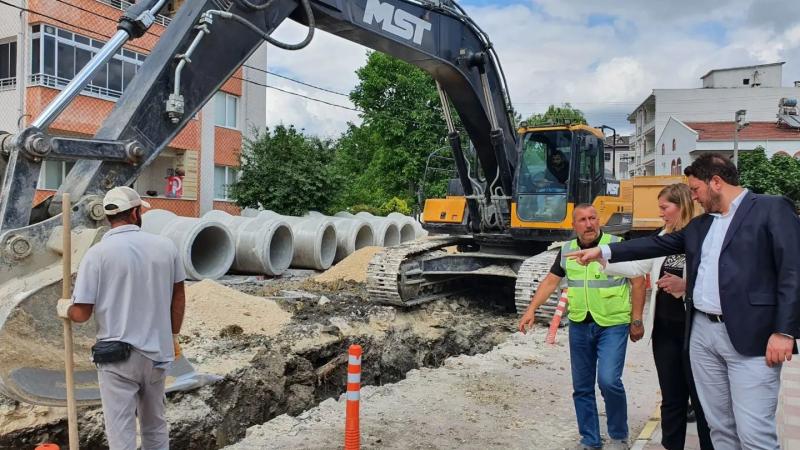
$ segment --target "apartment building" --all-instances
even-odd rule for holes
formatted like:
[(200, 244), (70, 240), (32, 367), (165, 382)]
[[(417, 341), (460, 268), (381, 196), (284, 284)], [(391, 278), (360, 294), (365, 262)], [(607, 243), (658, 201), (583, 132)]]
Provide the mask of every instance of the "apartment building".
[[(27, 126), (90, 59), (116, 30), (116, 21), (129, 3), (123, 0), (8, 0), (18, 8), (0, 4), (0, 130), (15, 132)], [(251, 130), (265, 126), (265, 73), (242, 66), (143, 173), (132, 186), (156, 208), (166, 209), (185, 216), (198, 216), (213, 208), (238, 213), (238, 208), (229, 198), (227, 186), (236, 179), (243, 140)], [(130, 42), (97, 73), (87, 87), (50, 127), (51, 134), (93, 136), (125, 90), (169, 23), (170, 16), (183, 1), (172, 0), (145, 36)], [(73, 163), (47, 161), (43, 165), (37, 188), (37, 203), (57, 191)], [(262, 46), (245, 65), (257, 68), (266, 68), (266, 46)]]
[(614, 141), (614, 135), (605, 137), (604, 144), (604, 156), (606, 171), (611, 173), (617, 179), (627, 179), (631, 177), (633, 173), (630, 163), (634, 160), (633, 152), (630, 146), (630, 142), (631, 136), (616, 136), (616, 141)]
[[(751, 122), (775, 122), (780, 98), (800, 97), (800, 82), (795, 82), (792, 87), (783, 86), (782, 73), (783, 62), (711, 70), (701, 77), (702, 87), (686, 89), (655, 89), (628, 117), (629, 122), (635, 126), (631, 141), (631, 148), (634, 154), (633, 169), (636, 175), (668, 175), (675, 170), (674, 164), (685, 166), (691, 163), (691, 152), (686, 146), (689, 142), (678, 137), (665, 139), (663, 134), (671, 118), (678, 122), (706, 123), (711, 122), (733, 122), (737, 110), (747, 110), (746, 119)], [(672, 129), (679, 134), (682, 128), (674, 123)]]

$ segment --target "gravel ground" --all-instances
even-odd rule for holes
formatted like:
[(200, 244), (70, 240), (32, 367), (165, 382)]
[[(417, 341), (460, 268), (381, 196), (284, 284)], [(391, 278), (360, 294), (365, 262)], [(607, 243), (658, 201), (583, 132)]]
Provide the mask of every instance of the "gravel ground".
[[(537, 327), (532, 335), (515, 334), (486, 354), (448, 358), (440, 368), (412, 370), (404, 380), (394, 384), (362, 387), (361, 414), (361, 444), (366, 449), (510, 449), (554, 449), (573, 448), (579, 438), (572, 403), (566, 329), (560, 330), (557, 345), (544, 345), (545, 327)], [(246, 439), (225, 449), (232, 450), (277, 449), (320, 449), (341, 448), (343, 444), (345, 400), (341, 398), (328, 400), (296, 417), (282, 415), (264, 424), (248, 429)], [(631, 438), (636, 437), (656, 407), (658, 386), (649, 345), (642, 343), (629, 343), (624, 377), (628, 398)], [(597, 393), (603, 429), (605, 418), (602, 396)]]

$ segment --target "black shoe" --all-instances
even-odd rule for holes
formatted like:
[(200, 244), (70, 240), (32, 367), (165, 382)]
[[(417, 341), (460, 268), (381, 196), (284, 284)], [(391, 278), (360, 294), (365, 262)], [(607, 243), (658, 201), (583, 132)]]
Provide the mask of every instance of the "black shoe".
[(694, 409), (692, 405), (690, 404), (687, 411), (687, 422), (690, 423), (696, 422), (696, 414)]

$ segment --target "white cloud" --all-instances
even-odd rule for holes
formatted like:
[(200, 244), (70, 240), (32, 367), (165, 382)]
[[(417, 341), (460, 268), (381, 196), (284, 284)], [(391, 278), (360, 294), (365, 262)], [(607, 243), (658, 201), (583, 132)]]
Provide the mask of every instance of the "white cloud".
[[(701, 86), (699, 77), (713, 68), (786, 60), (784, 84), (800, 78), (800, 25), (788, 20), (781, 8), (764, 8), (766, 4), (777, 0), (707, 0), (700, 8), (696, 0), (677, 0), (670, 2), (642, 2), (638, 0), (541, 0), (514, 3), (498, 2), (498, 6), (472, 6), (464, 0), (466, 9), (492, 40), (505, 70), (514, 107), (524, 115), (544, 110), (549, 104), (568, 102), (584, 110), (592, 124), (606, 123), (626, 132), (631, 129), (625, 117), (655, 88), (688, 88)], [(348, 93), (358, 81), (354, 71), (365, 63), (366, 48), (323, 32), (318, 32), (310, 47), (291, 53), (271, 47), (268, 52), (268, 69), (317, 85)], [(310, 133), (334, 137), (346, 128), (346, 122), (358, 119), (355, 113), (268, 90), (267, 124), (292, 123)], [(350, 106), (348, 99), (269, 76), (269, 83), (314, 97)], [(274, 35), (288, 43), (303, 39), (305, 28), (287, 20)], [(590, 18), (601, 17), (596, 26), (589, 26)]]

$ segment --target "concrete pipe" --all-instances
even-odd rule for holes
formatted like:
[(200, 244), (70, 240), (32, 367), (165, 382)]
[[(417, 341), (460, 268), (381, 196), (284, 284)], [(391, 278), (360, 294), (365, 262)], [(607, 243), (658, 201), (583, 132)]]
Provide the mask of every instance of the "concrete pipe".
[(235, 249), (234, 238), (227, 226), (217, 221), (178, 216), (167, 210), (150, 210), (142, 216), (142, 229), (147, 232), (161, 235), (170, 239), (177, 247), (188, 278), (196, 280), (209, 279), (216, 279), (226, 274), (231, 267), (235, 256)]
[(337, 236), (333, 222), (326, 217), (318, 217), (310, 216), (302, 217), (284, 216), (271, 211), (263, 211), (258, 214), (258, 221), (270, 220), (277, 217), (289, 223), (294, 237), (294, 251), (291, 266), (297, 268), (303, 268), (321, 270), (326, 270), (332, 265), (336, 254), (337, 244)]
[(228, 226), (234, 236), (235, 244), (235, 257), (232, 267), (236, 272), (263, 274), (274, 276), (282, 274), (291, 264), (293, 253), (293, 235), (289, 223), (277, 217), (270, 220), (259, 220), (253, 218), (233, 216), (223, 211), (213, 210), (205, 214), (202, 219), (220, 222)]
[(347, 212), (338, 212), (335, 217), (355, 218), (359, 218), (369, 223), (373, 229), (376, 246), (389, 247), (400, 244), (400, 232), (397, 224), (393, 221), (364, 212), (360, 212), (355, 216)]
[(417, 237), (417, 231), (415, 226), (416, 222), (413, 218), (396, 212), (392, 212), (387, 217), (388, 219), (396, 221), (400, 230), (401, 239), (401, 243), (415, 240)]
[(307, 216), (316, 217), (325, 217), (333, 222), (336, 231), (337, 239), (337, 248), (334, 262), (338, 262), (361, 248), (374, 245), (374, 236), (372, 227), (364, 220), (357, 218), (333, 217), (327, 216), (315, 211), (310, 211)]

